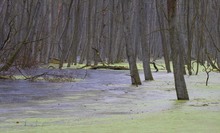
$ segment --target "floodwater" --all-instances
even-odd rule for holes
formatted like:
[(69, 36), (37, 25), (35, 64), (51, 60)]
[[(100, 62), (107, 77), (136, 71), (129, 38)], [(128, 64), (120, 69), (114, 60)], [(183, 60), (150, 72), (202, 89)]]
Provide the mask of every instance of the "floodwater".
[[(204, 82), (205, 80), (205, 74), (201, 74), (200, 76), (196, 76), (186, 77), (190, 101), (186, 101), (180, 102), (176, 101), (176, 93), (174, 87), (173, 74), (164, 72), (153, 73), (154, 81), (144, 81), (142, 85), (138, 87), (130, 85), (129, 71), (97, 70), (72, 70), (78, 72), (80, 76), (86, 78), (75, 82), (55, 83), (43, 81), (38, 81), (34, 82), (22, 80), (0, 80), (0, 124), (4, 122), (4, 126), (0, 126), (2, 129), (9, 121), (20, 122), (32, 118), (66, 118), (75, 120), (115, 116), (152, 113), (167, 111), (175, 109), (188, 110), (206, 110), (216, 112), (220, 112), (220, 85), (219, 81), (220, 77), (218, 73), (213, 73), (210, 79), (210, 86), (206, 87)], [(142, 70), (140, 73), (142, 79), (144, 79)]]
[[(113, 114), (119, 111), (114, 112), (114, 108), (117, 110), (116, 106), (122, 107), (125, 106), (131, 106), (120, 109), (122, 113), (130, 113), (131, 109), (132, 111), (136, 110), (130, 107), (135, 106), (136, 102), (140, 104), (141, 103), (149, 102), (149, 100), (156, 100), (169, 98), (175, 100), (175, 93), (172, 91), (165, 91), (157, 90), (153, 88), (149, 88), (150, 91), (145, 90), (143, 87), (136, 87), (130, 85), (130, 79), (128, 71), (116, 71), (94, 70), (87, 70), (87, 75), (85, 79), (77, 82), (55, 83), (39, 81), (41, 82), (34, 82), (22, 80), (17, 80), (13, 81), (9, 80), (4, 80), (0, 81), (0, 99), (1, 107), (0, 111), (1, 115), (1, 120), (18, 117), (22, 117), (25, 115), (26, 117), (30, 117), (33, 115), (30, 113), (25, 113), (30, 111), (37, 112), (35, 115), (40, 114), (41, 116), (47, 112), (46, 114), (53, 115), (58, 115), (61, 113), (66, 114), (65, 111), (77, 116), (81, 115), (83, 116), (93, 114), (107, 114), (111, 113), (111, 108)], [(111, 106), (112, 105), (113, 107), (106, 110), (106, 106)], [(148, 82), (151, 84), (154, 82)], [(103, 107), (99, 106), (103, 104)], [(164, 94), (167, 93), (168, 95)]]

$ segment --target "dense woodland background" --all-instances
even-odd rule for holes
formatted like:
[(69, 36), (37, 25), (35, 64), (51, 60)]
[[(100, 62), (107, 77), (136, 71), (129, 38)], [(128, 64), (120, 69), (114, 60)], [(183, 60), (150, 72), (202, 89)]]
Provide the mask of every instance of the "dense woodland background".
[[(81, 63), (88, 65), (96, 65), (100, 62), (104, 65), (105, 63), (109, 64), (121, 62), (127, 59), (130, 67), (132, 83), (141, 84), (136, 65), (136, 59), (143, 61), (145, 80), (153, 80), (150, 68), (150, 62), (163, 57), (167, 72), (171, 72), (170, 61), (173, 61), (174, 76), (183, 74), (185, 70), (181, 68), (187, 67), (188, 75), (197, 74), (199, 70), (199, 64), (204, 65), (205, 69), (210, 66), (214, 69), (219, 70), (220, 66), (220, 0), (21, 0), (0, 0), (0, 65), (1, 63), (0, 71), (7, 71), (11, 66), (15, 65), (24, 68), (29, 68), (36, 65), (49, 63), (51, 59), (59, 59), (59, 68), (63, 68), (63, 63), (68, 63), (68, 67), (74, 64)], [(197, 65), (197, 69), (192, 72), (193, 69), (192, 65)], [(185, 79), (183, 77), (175, 78), (180, 81)]]
[[(68, 62), (70, 66), (73, 63), (85, 63), (89, 65), (100, 61), (97, 51), (99, 52), (102, 61), (110, 63), (120, 62), (127, 58), (125, 44), (127, 40), (132, 44), (132, 50), (137, 58), (143, 60), (142, 52), (142, 44), (146, 45), (148, 53), (153, 60), (163, 57), (170, 61), (169, 29), (168, 25), (167, 4), (167, 0), (131, 0), (128, 6), (123, 9), (123, 0), (24, 0), (20, 1), (16, 0), (0, 0), (0, 59), (1, 63), (5, 63), (11, 57), (12, 53), (16, 53), (15, 61), (23, 67), (29, 67), (37, 63), (48, 63), (50, 58), (56, 58), (64, 62)], [(191, 62), (191, 60), (197, 60), (202, 63), (210, 57), (213, 60), (217, 60), (219, 67), (220, 65), (220, 10), (220, 0), (177, 0), (177, 9), (179, 40), (181, 44), (186, 64)], [(123, 28), (124, 24), (123, 19), (124, 15), (129, 29), (129, 40), (126, 39)]]

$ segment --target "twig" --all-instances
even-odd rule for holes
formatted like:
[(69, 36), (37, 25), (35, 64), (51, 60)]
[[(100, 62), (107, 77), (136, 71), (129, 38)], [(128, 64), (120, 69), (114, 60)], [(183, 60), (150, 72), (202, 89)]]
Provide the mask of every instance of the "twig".
[(202, 66), (204, 67), (204, 71), (205, 71), (207, 76), (206, 81), (206, 86), (208, 86), (209, 74), (213, 69), (209, 69), (209, 66), (206, 67), (204, 64)]
[(156, 70), (157, 73), (159, 71), (155, 63), (156, 62), (150, 62), (150, 64), (154, 64), (153, 65)]
[(21, 71), (16, 65), (15, 69), (16, 68), (22, 76), (24, 76), (25, 79), (29, 78), (21, 72), (23, 71)]
[(33, 81), (39, 77), (44, 76), (42, 75), (47, 75), (48, 72), (47, 72), (37, 75), (29, 77), (28, 77), (24, 80), (29, 80)]
[(208, 52), (206, 50), (206, 54), (211, 65), (213, 69), (215, 69), (220, 72), (220, 68), (218, 68), (215, 64), (215, 62), (213, 63), (211, 58)]

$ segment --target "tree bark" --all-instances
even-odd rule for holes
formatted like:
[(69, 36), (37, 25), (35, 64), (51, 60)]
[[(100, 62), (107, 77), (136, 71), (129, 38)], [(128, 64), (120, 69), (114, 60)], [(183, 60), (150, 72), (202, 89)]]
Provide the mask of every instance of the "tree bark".
[(183, 58), (180, 53), (181, 51), (181, 47), (179, 41), (179, 33), (178, 33), (176, 24), (177, 22), (177, 13), (176, 15), (177, 1), (175, 0), (167, 0), (168, 12), (169, 31), (170, 35), (170, 40), (172, 56), (173, 67), (174, 73), (175, 87), (177, 95), (177, 99), (180, 100), (189, 100), (189, 98), (188, 94), (184, 77), (183, 68), (182, 69), (183, 63)]
[(70, 67), (70, 66), (74, 61), (75, 66), (77, 63), (77, 51), (79, 43), (80, 39), (79, 41), (80, 36), (79, 35), (80, 19), (81, 19), (80, 16), (80, 0), (76, 0), (75, 2), (74, 17), (74, 24), (73, 33), (71, 45), (70, 49), (70, 51), (71, 49), (70, 54), (68, 58), (68, 67)]
[(165, 20), (166, 19), (162, 18), (162, 14), (164, 9), (162, 9), (162, 3), (160, 6), (158, 0), (156, 0), (156, 6), (157, 16), (159, 24), (160, 30), (161, 39), (163, 51), (163, 55), (164, 59), (167, 72), (169, 73), (171, 72), (170, 63), (170, 59), (169, 55), (168, 44), (166, 38), (164, 28), (165, 30), (164, 22), (165, 24)]
[(123, 28), (124, 36), (126, 47), (126, 51), (127, 57), (129, 64), (130, 73), (131, 77), (131, 81), (133, 85), (141, 85), (141, 81), (139, 75), (139, 74), (136, 63), (136, 58), (134, 54), (134, 52), (131, 41), (131, 35), (130, 18), (129, 9), (131, 2), (131, 0), (122, 0), (122, 5), (123, 21)]
[(149, 44), (147, 43), (146, 36), (147, 38), (146, 33), (146, 26), (147, 28), (146, 22), (147, 24), (146, 19), (146, 12), (144, 0), (139, 0), (139, 13), (141, 14), (139, 20), (140, 18), (140, 24), (139, 28), (140, 26), (141, 37), (141, 41), (142, 57), (143, 65), (145, 80), (153, 80), (152, 71), (151, 73), (150, 64), (150, 55)]

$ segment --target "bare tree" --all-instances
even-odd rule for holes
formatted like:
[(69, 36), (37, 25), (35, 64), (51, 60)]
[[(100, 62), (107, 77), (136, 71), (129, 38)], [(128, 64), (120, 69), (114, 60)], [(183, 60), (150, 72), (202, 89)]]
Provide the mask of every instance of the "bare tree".
[[(25, 36), (21, 36), (22, 40), (18, 43), (16, 49), (12, 52), (10, 57), (8, 58), (6, 62), (0, 69), (0, 71), (7, 71), (12, 65), (20, 52), (26, 44), (30, 44), (32, 42), (28, 40), (31, 38), (31, 34), (33, 34), (34, 28), (35, 24), (36, 26), (36, 21), (34, 20), (36, 16), (37, 16), (39, 12), (39, 8), (40, 6), (39, 1), (35, 1), (37, 2), (35, 3), (32, 1), (31, 0), (31, 4), (30, 8), (32, 5), (33, 10), (29, 10), (31, 11), (27, 13), (27, 22), (26, 20), (27, 24), (26, 31), (24, 35)], [(28, 6), (29, 3), (25, 2), (26, 6)], [(23, 11), (28, 10), (27, 8), (26, 10), (24, 6)]]
[(76, 63), (77, 65), (77, 51), (80, 39), (79, 31), (80, 23), (80, 8), (81, 10), (80, 5), (81, 7), (80, 2), (80, 0), (76, 0), (75, 2), (74, 15), (74, 26), (72, 39), (70, 49), (70, 53), (68, 57), (68, 66), (69, 68), (72, 63), (73, 61), (75, 65)]
[(146, 39), (147, 37), (146, 32), (147, 32), (146, 28), (147, 28), (146, 14), (147, 14), (144, 0), (139, 0), (138, 6), (139, 5), (140, 22), (141, 44), (143, 65), (144, 70), (145, 80), (153, 80), (153, 78), (150, 67), (150, 55), (149, 44), (148, 44)]
[(181, 47), (179, 41), (179, 34), (177, 30), (177, 24), (176, 26), (177, 16), (176, 11), (177, 5), (177, 1), (175, 0), (167, 0), (168, 12), (169, 31), (170, 35), (170, 41), (172, 56), (173, 68), (174, 72), (175, 86), (176, 91), (178, 100), (189, 100), (189, 98), (188, 94), (184, 77), (183, 68), (183, 58), (180, 53), (181, 53)]
[(166, 30), (165, 24), (166, 26), (165, 22), (167, 21), (166, 19), (166, 15), (164, 7), (165, 3), (161, 2), (163, 1), (156, 0), (156, 7), (157, 15), (160, 31), (162, 45), (163, 51), (163, 55), (165, 63), (166, 69), (168, 73), (171, 72), (170, 63), (170, 58), (169, 49), (166, 37), (165, 30), (166, 32), (165, 28)]
[(131, 78), (132, 84), (136, 85), (140, 85), (141, 84), (141, 80), (140, 79), (139, 74), (136, 63), (136, 58), (133, 52), (134, 51), (132, 47), (131, 38), (132, 37), (131, 34), (131, 29), (130, 25), (131, 21), (130, 14), (130, 10), (132, 2), (131, 0), (121, 0), (122, 9), (123, 17), (123, 29), (125, 41), (126, 47), (126, 51), (127, 57), (129, 64)]

